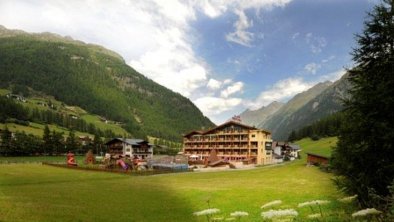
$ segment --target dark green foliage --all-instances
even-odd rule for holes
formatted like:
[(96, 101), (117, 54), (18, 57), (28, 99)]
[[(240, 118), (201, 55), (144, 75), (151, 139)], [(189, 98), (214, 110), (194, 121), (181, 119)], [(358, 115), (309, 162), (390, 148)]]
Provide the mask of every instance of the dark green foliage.
[(29, 135), (24, 132), (16, 132), (13, 134), (9, 131), (7, 127), (5, 127), (1, 134), (1, 138), (0, 155), (7, 156), (25, 156), (29, 155), (42, 153), (42, 143), (41, 139), (33, 135), (29, 134)]
[(69, 134), (66, 140), (66, 144), (65, 144), (66, 146), (64, 150), (75, 152), (76, 149), (78, 149), (78, 146), (77, 139), (76, 139), (74, 130), (71, 130), (69, 133)]
[(11, 99), (5, 98), (7, 97), (0, 96), (0, 122), (4, 123), (8, 118), (12, 118), (20, 120), (28, 120), (29, 116), (28, 110), (22, 106), (23, 105), (18, 104)]
[(183, 133), (203, 127), (209, 127), (213, 125), (195, 106), (190, 100), (161, 86), (140, 74), (126, 64), (114, 53), (97, 46), (89, 45), (53, 36), (45, 36), (13, 33), (9, 35), (0, 36), (0, 81), (2, 85), (9, 87), (19, 85), (53, 96), (58, 100), (70, 105), (77, 105), (92, 113), (98, 114), (109, 119), (125, 123), (125, 128), (135, 137), (142, 137), (146, 135), (165, 138), (174, 141), (180, 141)]
[(296, 131), (292, 131), (288, 139), (290, 141), (300, 140), (300, 139), (304, 138), (309, 137), (313, 140), (318, 140), (319, 138), (326, 137), (336, 136), (339, 134), (339, 130), (344, 120), (344, 115), (342, 112), (338, 112), (333, 114), (313, 123), (313, 124), (304, 127)]
[(385, 0), (383, 4), (375, 7), (365, 24), (364, 32), (357, 36), (358, 46), (353, 53), (353, 59), (356, 63), (356, 67), (350, 70), (349, 80), (354, 85), (350, 91), (351, 97), (345, 104), (345, 121), (340, 132), (338, 144), (333, 154), (333, 165), (337, 173), (343, 176), (342, 183), (349, 192), (358, 194), (361, 204), (365, 206), (374, 205), (369, 194), (372, 189), (378, 196), (385, 196), (389, 195), (388, 187), (394, 179), (394, 150), (393, 146), (394, 136), (394, 77), (393, 73), (394, 67), (394, 1)]

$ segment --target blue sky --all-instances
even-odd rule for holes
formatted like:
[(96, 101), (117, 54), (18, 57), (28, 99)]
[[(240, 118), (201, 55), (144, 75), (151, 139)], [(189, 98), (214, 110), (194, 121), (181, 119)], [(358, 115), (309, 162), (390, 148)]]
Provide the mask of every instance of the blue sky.
[(204, 0), (197, 1), (187, 0), (117, 0), (113, 1), (93, 0), (16, 1), (12, 0), (0, 0), (0, 24), (11, 29), (20, 29), (30, 32), (52, 32), (90, 43), (100, 44), (121, 54), (127, 63), (149, 78), (187, 97), (196, 104), (205, 115), (218, 124), (248, 108), (256, 109), (273, 101), (285, 102), (293, 96), (322, 81), (335, 81), (343, 75), (344, 68), (352, 66), (350, 51), (356, 45), (353, 34), (361, 32), (366, 14), (378, 1), (368, 0)]

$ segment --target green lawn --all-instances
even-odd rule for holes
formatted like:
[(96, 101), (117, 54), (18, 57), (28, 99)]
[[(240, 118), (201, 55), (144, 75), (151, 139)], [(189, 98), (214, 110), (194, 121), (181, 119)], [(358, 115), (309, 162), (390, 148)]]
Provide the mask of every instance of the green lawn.
[(301, 150), (301, 155), (307, 153), (307, 152), (329, 157), (331, 156), (332, 148), (335, 147), (338, 140), (337, 137), (330, 137), (326, 138), (322, 138), (317, 141), (314, 141), (309, 138), (305, 138), (301, 140), (293, 142), (296, 144), (300, 145), (302, 152)]
[(228, 217), (232, 211), (248, 211), (250, 216), (242, 221), (261, 221), (261, 211), (260, 206), (269, 201), (280, 199), (283, 203), (280, 208), (296, 208), (301, 214), (301, 219), (311, 212), (309, 208), (297, 208), (298, 203), (317, 199), (330, 200), (334, 202), (323, 207), (324, 213), (340, 213), (345, 209), (334, 200), (342, 196), (336, 189), (331, 180), (332, 175), (321, 171), (315, 167), (305, 167), (305, 160), (298, 160), (294, 162), (282, 165), (263, 167), (252, 170), (237, 170), (221, 172), (190, 173), (170, 174), (150, 176), (134, 176), (101, 172), (91, 172), (59, 168), (37, 164), (6, 164), (0, 165), (0, 221), (206, 221), (204, 217), (195, 217), (192, 213), (208, 208), (207, 201), (208, 199), (212, 208), (218, 208), (222, 211), (218, 216)]

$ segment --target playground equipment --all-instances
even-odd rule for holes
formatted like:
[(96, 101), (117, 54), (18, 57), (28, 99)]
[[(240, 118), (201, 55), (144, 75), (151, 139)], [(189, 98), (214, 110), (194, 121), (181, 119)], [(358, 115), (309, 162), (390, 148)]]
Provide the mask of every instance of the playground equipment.
[(122, 159), (118, 159), (120, 160), (116, 160), (116, 164), (121, 166), (124, 170), (128, 170), (129, 167), (128, 166)]
[(69, 152), (67, 155), (67, 165), (72, 166), (77, 166), (77, 163), (75, 162), (75, 158), (73, 153)]
[(85, 158), (85, 164), (94, 164), (95, 162), (95, 158), (93, 154), (92, 150), (90, 150), (86, 153)]

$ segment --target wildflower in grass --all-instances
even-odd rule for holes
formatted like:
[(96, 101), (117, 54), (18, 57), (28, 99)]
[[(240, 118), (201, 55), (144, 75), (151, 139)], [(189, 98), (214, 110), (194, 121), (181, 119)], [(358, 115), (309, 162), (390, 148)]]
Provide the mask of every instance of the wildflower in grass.
[(324, 200), (314, 200), (312, 201), (306, 202), (298, 204), (299, 209), (300, 208), (306, 206), (321, 205), (327, 204), (331, 202), (330, 201)]
[(366, 208), (368, 209), (364, 209), (356, 212), (352, 214), (352, 217), (363, 217), (369, 215), (374, 215), (381, 214), (382, 212), (378, 210), (377, 210), (374, 208)]
[(199, 216), (206, 215), (210, 215), (215, 214), (219, 212), (220, 212), (220, 210), (215, 208), (210, 208), (212, 209), (206, 209), (201, 211), (195, 212), (194, 211), (194, 215)]
[(200, 211), (192, 213), (196, 216), (206, 216), (208, 222), (209, 220), (210, 222), (211, 215), (215, 214), (219, 212), (220, 212), (220, 210), (216, 208), (209, 208), (211, 209), (207, 209)]
[(242, 211), (234, 211), (236, 212), (232, 212), (231, 215), (230, 213), (231, 217), (238, 218), (238, 221), (242, 220), (241, 219), (241, 217), (248, 216), (249, 214), (249, 213)]
[(250, 215), (246, 212), (240, 211), (236, 211), (230, 214), (232, 217), (240, 217), (246, 216)]
[(345, 203), (349, 203), (356, 199), (358, 195), (354, 195), (354, 196), (345, 197), (345, 198), (338, 199), (339, 202)]
[(230, 218), (226, 218), (225, 221), (233, 221), (237, 218), (231, 217)]
[(211, 219), (213, 220), (211, 221), (222, 221), (225, 219), (222, 217), (216, 217)]
[(272, 201), (263, 205), (264, 206), (261, 206), (262, 209), (270, 207), (276, 205), (282, 204), (282, 201), (280, 200), (274, 200), (276, 201)]
[(306, 216), (311, 219), (320, 218), (321, 216), (321, 214), (313, 214)]
[(264, 212), (261, 213), (261, 216), (265, 219), (270, 219), (278, 217), (294, 217), (298, 216), (298, 212), (293, 209), (286, 209), (282, 210), (271, 210)]

